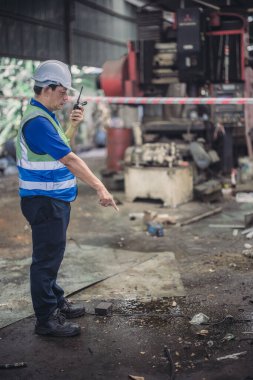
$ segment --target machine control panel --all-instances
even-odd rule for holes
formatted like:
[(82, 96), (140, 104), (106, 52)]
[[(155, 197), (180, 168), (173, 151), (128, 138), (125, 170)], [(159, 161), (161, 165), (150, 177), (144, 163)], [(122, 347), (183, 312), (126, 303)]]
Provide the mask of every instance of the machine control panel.
[[(219, 122), (225, 125), (230, 124), (235, 127), (244, 127), (244, 106), (239, 104), (230, 104), (228, 105), (214, 105), (212, 115), (213, 113), (213, 119), (214, 123)], [(229, 98), (244, 97), (244, 83), (237, 83), (235, 84), (212, 84), (212, 96), (214, 97)]]

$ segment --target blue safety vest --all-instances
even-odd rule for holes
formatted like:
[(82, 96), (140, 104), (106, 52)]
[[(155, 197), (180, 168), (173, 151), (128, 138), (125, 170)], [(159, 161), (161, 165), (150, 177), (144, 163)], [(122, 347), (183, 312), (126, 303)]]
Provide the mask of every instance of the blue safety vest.
[(48, 113), (39, 107), (29, 104), (22, 118), (16, 141), (17, 165), (19, 173), (19, 193), (21, 197), (45, 196), (70, 202), (76, 199), (77, 191), (76, 177), (70, 172), (68, 168), (59, 161), (47, 154), (37, 154), (31, 151), (24, 138), (22, 131), (24, 124), (35, 117), (40, 116), (47, 118), (55, 128), (64, 142), (69, 146), (69, 141), (62, 128)]

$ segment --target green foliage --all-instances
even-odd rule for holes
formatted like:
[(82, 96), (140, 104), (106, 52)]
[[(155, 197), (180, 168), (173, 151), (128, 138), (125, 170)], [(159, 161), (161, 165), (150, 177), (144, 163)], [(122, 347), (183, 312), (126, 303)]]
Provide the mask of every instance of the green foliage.
[(32, 83), (31, 74), (36, 66), (36, 63), (31, 61), (27, 61), (11, 58), (0, 58), (0, 146), (8, 139), (13, 138), (16, 134), (21, 118), (23, 108), (28, 100), (22, 99), (15, 99), (15, 97), (31, 97), (32, 93)]
[[(34, 83), (32, 79), (33, 72), (40, 62), (2, 57), (0, 60), (0, 148), (7, 140), (15, 137), (22, 117), (22, 114), (29, 100), (33, 95), (33, 87)], [(95, 92), (95, 76), (86, 74), (84, 69), (72, 65), (71, 70), (73, 78), (73, 87), (79, 89), (83, 85), (85, 89), (94, 90)], [(71, 109), (69, 104), (63, 111), (59, 112), (58, 116), (63, 125), (66, 126), (68, 122), (68, 116)]]

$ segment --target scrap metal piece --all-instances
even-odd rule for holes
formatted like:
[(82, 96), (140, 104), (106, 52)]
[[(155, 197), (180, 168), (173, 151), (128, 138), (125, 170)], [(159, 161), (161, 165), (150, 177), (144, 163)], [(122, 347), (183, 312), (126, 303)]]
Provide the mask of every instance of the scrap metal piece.
[(231, 333), (227, 333), (222, 339), (221, 341), (223, 342), (228, 341), (235, 339), (235, 335), (234, 335)]
[(171, 356), (171, 352), (169, 348), (165, 345), (164, 348), (164, 353), (167, 358), (169, 362), (170, 368), (169, 367), (169, 372), (170, 380), (174, 380), (175, 378), (175, 370), (173, 361)]
[(196, 216), (180, 223), (179, 225), (182, 226), (187, 225), (191, 223), (193, 223), (209, 216), (211, 216), (222, 211), (222, 207), (219, 207), (215, 208), (202, 214)]
[(21, 368), (27, 367), (27, 363), (25, 362), (16, 362), (16, 363), (0, 364), (0, 369), (6, 369)]
[(240, 358), (238, 357), (245, 356), (247, 353), (247, 351), (243, 351), (243, 352), (236, 353), (217, 358), (218, 361), (229, 359), (234, 359), (236, 360)]
[[(229, 228), (236, 229), (238, 232), (238, 229), (243, 229), (244, 227), (243, 225), (237, 224), (209, 224), (209, 227), (212, 228)], [(234, 237), (235, 236), (233, 232)]]

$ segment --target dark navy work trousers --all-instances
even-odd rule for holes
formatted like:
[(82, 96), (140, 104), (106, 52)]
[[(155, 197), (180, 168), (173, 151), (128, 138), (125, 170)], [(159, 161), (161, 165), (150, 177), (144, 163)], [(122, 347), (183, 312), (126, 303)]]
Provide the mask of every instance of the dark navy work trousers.
[(21, 209), (23, 214), (31, 226), (32, 232), (33, 249), (32, 258), (32, 263), (30, 269), (30, 281), (33, 306), (37, 319), (42, 323), (47, 321), (49, 317), (62, 302), (64, 298), (64, 290), (56, 283), (58, 271), (63, 258), (66, 244), (66, 233), (69, 222), (70, 214), (70, 203), (59, 200), (41, 196), (35, 197), (27, 197), (21, 199)]

